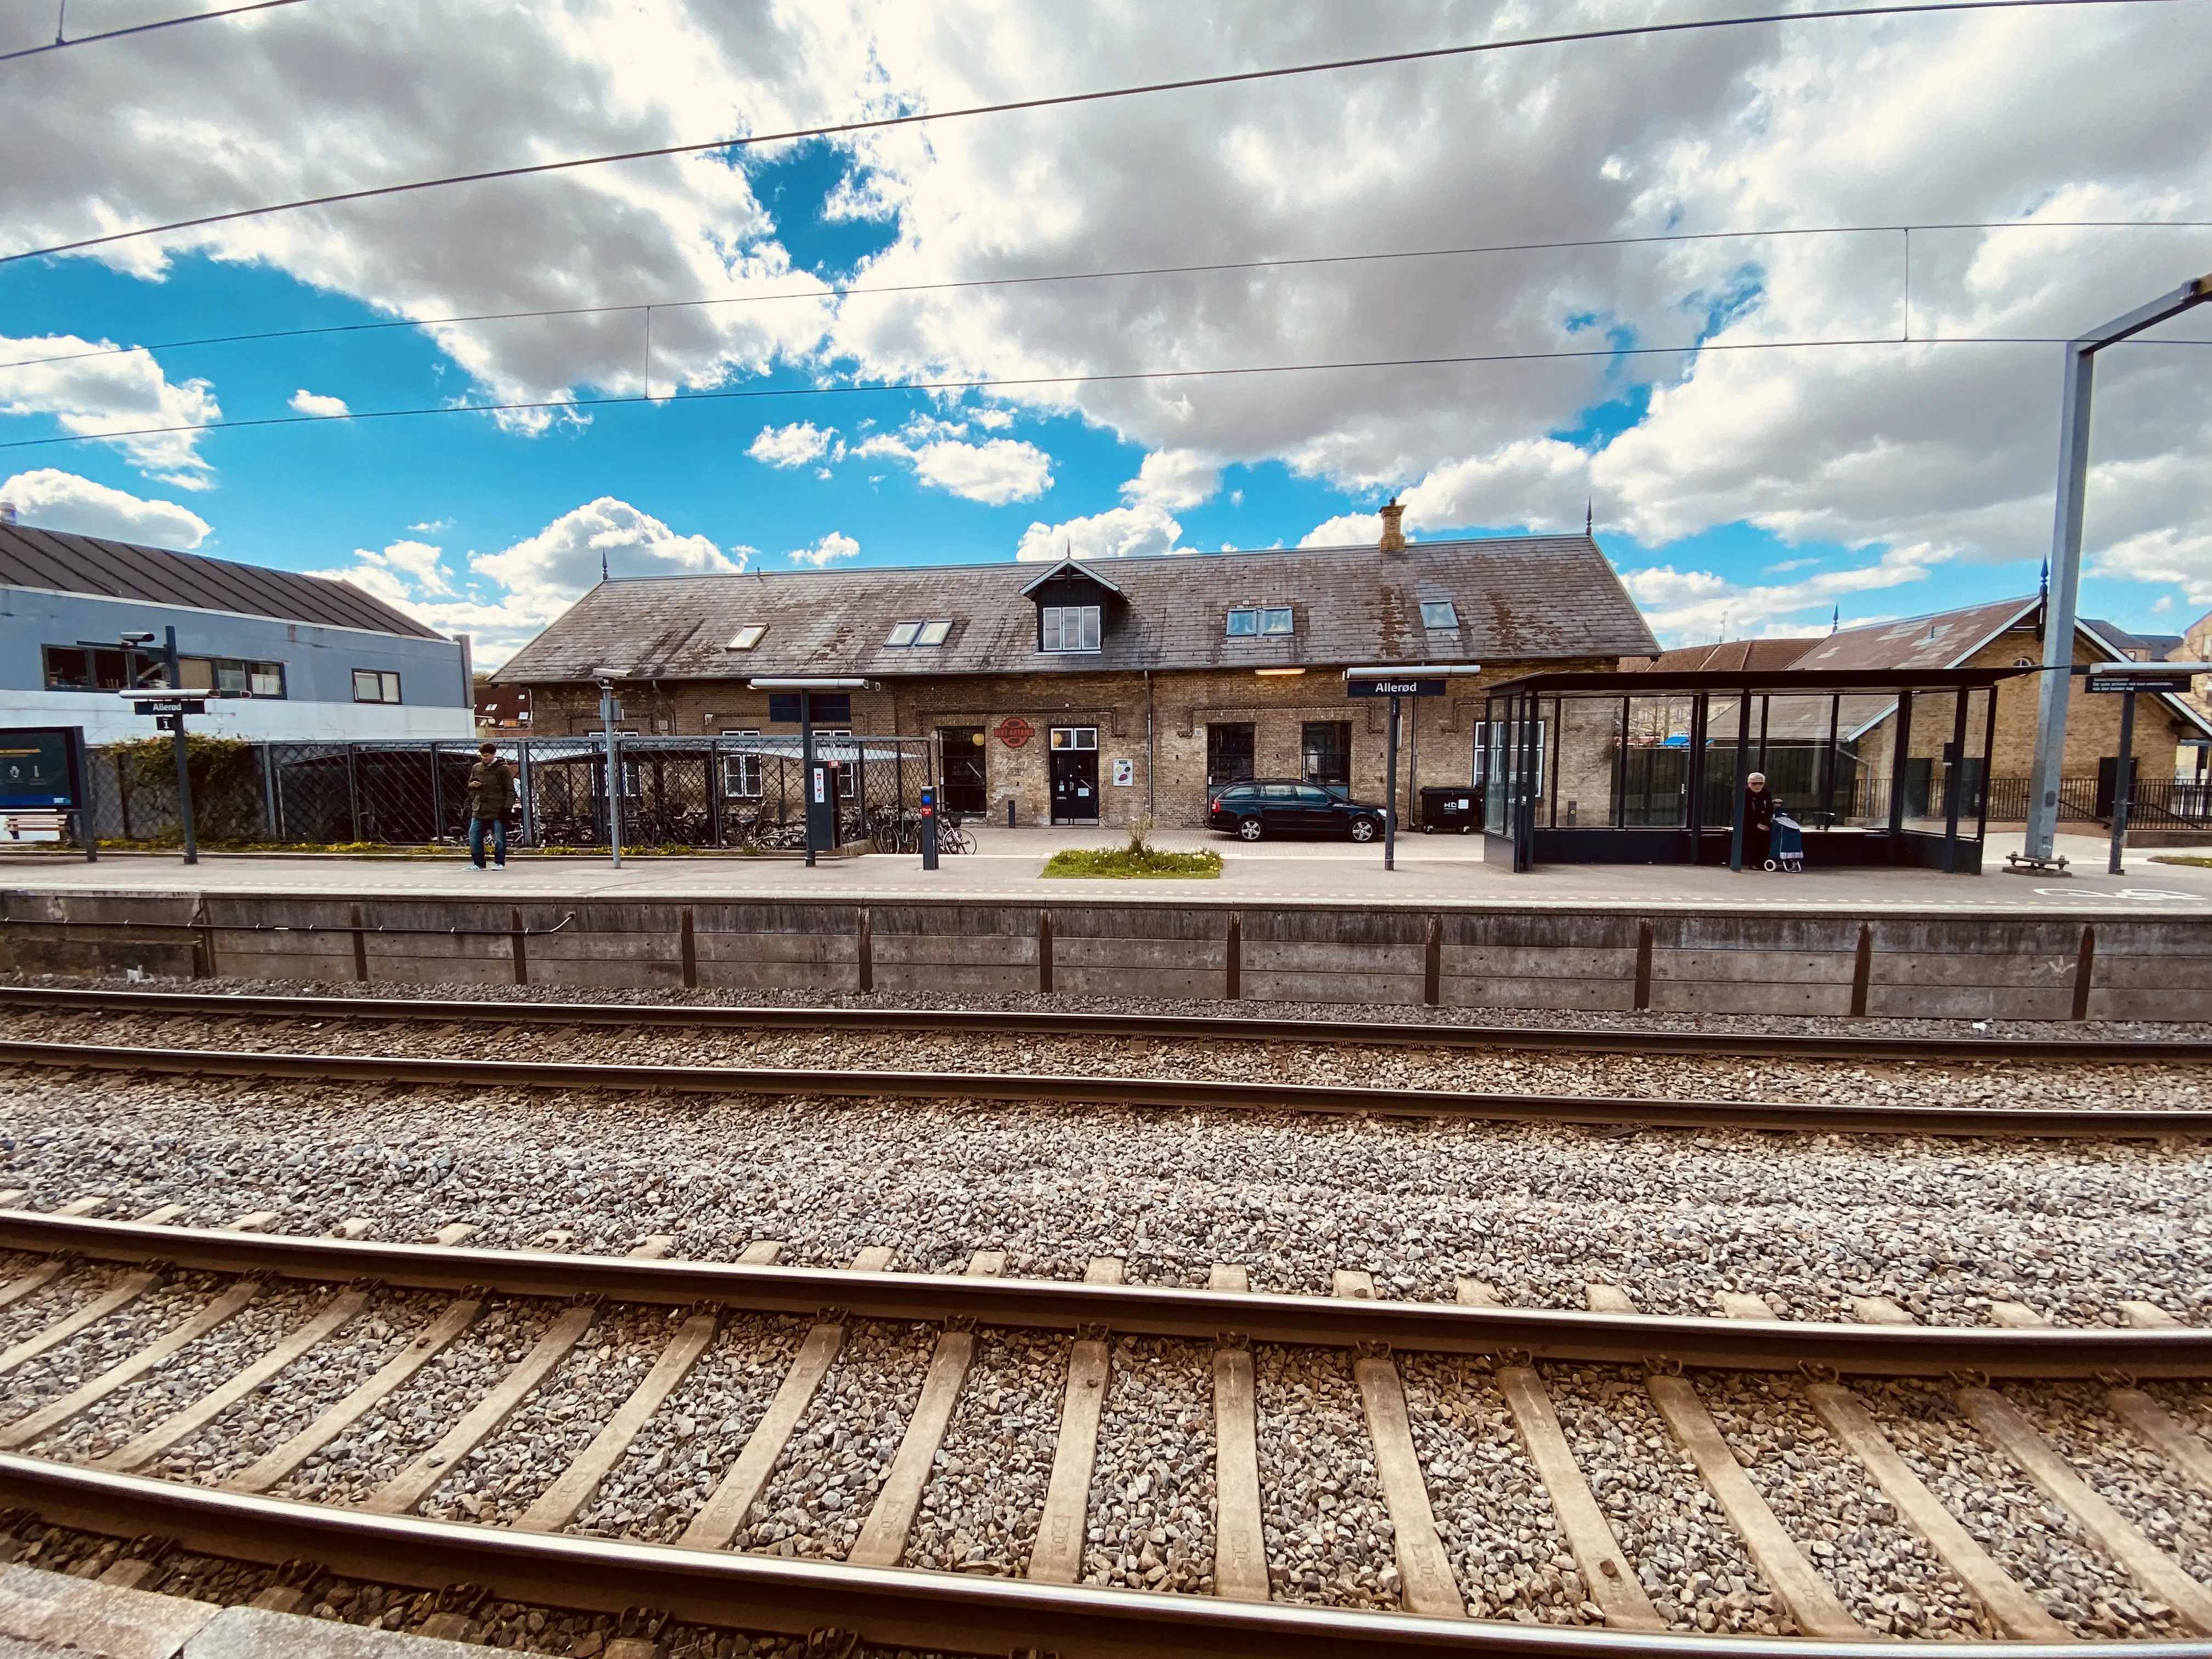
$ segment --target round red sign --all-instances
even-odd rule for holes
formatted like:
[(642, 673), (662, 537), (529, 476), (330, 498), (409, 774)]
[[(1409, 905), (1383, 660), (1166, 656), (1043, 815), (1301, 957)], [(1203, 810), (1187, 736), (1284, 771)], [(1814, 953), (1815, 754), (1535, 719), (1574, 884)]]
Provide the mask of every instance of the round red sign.
[(1034, 735), (1035, 728), (1028, 722), (1019, 717), (1008, 717), (996, 727), (996, 734), (1001, 742), (1010, 748), (1018, 748), (1025, 744)]

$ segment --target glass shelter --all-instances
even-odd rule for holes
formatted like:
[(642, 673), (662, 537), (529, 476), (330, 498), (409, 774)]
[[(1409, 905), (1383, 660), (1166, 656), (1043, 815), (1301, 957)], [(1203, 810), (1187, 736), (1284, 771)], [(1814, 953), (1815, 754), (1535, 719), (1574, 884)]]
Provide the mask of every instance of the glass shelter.
[(1548, 863), (1743, 864), (1747, 780), (1759, 772), (1777, 804), (1802, 828), (1807, 866), (1897, 866), (1978, 872), (1989, 805), (1985, 786), (2000, 684), (2036, 669), (1966, 668), (1929, 670), (1541, 673), (1495, 684), (1474, 735), (1474, 782), (1482, 799), (1486, 861), (1522, 872)]

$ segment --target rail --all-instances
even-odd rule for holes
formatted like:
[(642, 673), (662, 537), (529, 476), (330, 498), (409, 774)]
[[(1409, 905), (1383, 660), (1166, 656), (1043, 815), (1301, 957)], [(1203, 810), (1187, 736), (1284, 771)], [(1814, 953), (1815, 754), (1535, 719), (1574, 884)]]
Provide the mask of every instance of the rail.
[[(1671, 1376), (1684, 1367), (1802, 1372), (1833, 1395), (1838, 1375), (1954, 1376), (1984, 1394), (1995, 1378), (2212, 1376), (2212, 1331), (2179, 1328), (1985, 1329), (1748, 1322), (1265, 1295), (1152, 1286), (596, 1257), (281, 1237), (0, 1211), (0, 1246), (78, 1260), (316, 1282), (605, 1301), (811, 1316), (823, 1324), (870, 1318), (1051, 1329), (1095, 1342), (1102, 1331), (1183, 1337), (1235, 1348), (1258, 1340), (1351, 1349), (1367, 1367), (1399, 1351), (1486, 1356), (1513, 1375), (1540, 1358), (1644, 1366), (1678, 1394), (1693, 1385)], [(414, 1517), (413, 1501), (345, 1510), (17, 1455), (0, 1455), (0, 1504), (24, 1506), (51, 1523), (128, 1537), (160, 1534), (195, 1551), (269, 1563), (316, 1559), (356, 1577), (429, 1589), (465, 1581), (503, 1599), (608, 1612), (648, 1605), (688, 1620), (797, 1632), (835, 1625), (881, 1644), (963, 1652), (1051, 1651), (1072, 1659), (1248, 1654), (1398, 1659), (1449, 1653), (1588, 1659), (1635, 1653), (1735, 1659), (1845, 1659), (1864, 1646), (1832, 1638), (1692, 1636), (1372, 1612), (773, 1557), (709, 1545), (666, 1546)], [(2081, 1648), (2033, 1640), (1947, 1642), (1945, 1652), (1981, 1659), (2055, 1659)], [(2170, 1658), (2203, 1652), (2202, 1643), (2130, 1643), (2129, 1650)]]
[(439, 1084), (489, 1089), (545, 1089), (629, 1092), (1028, 1101), (1238, 1112), (1267, 1111), (1657, 1127), (1981, 1137), (2145, 1139), (2212, 1136), (2212, 1110), (2185, 1108), (1948, 1107), (1921, 1104), (1816, 1104), (1558, 1095), (1055, 1074), (868, 1071), (284, 1053), (0, 1041), (0, 1063), (70, 1070), (408, 1085)]
[(952, 1032), (1041, 1037), (1250, 1042), (1449, 1048), (1844, 1060), (2212, 1063), (2212, 1040), (2152, 1038), (2030, 1038), (2004, 1036), (1936, 1036), (1498, 1025), (1363, 1020), (1336, 1026), (1278, 1018), (955, 1009), (811, 1008), (627, 1002), (600, 1004), (513, 1000), (131, 991), (0, 985), (0, 1008), (65, 1010), (157, 1017), (277, 1018), (332, 1021), (580, 1025), (720, 1030)]

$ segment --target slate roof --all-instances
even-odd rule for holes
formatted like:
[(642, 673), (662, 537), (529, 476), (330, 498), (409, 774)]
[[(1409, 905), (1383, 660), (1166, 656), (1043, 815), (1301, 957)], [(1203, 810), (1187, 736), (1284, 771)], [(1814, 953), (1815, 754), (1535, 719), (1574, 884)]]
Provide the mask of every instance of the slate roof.
[(1790, 665), (1798, 669), (1929, 670), (1959, 665), (1997, 635), (2033, 616), (2041, 601), (2028, 598), (2001, 601), (1838, 632), (1815, 642)]
[(363, 591), (343, 581), (69, 532), (0, 522), (0, 586), (115, 598), (429, 639), (445, 636)]
[(1646, 662), (1623, 662), (1623, 671), (1667, 673), (1711, 671), (1763, 672), (1790, 667), (1810, 647), (1820, 642), (1818, 636), (1765, 638), (1675, 648)]
[[(1098, 574), (1110, 582), (1100, 652), (1063, 655), (1036, 651), (1036, 605), (1021, 593), (1041, 575), (1036, 563), (622, 579), (599, 584), (492, 677), (500, 683), (575, 683), (607, 668), (623, 679), (690, 679), (812, 674), (881, 677), (1157, 671), (1270, 666), (1344, 667), (1380, 661), (1530, 661), (1656, 654), (1657, 645), (1606, 558), (1586, 535), (1424, 543), (1384, 556), (1374, 545), (1097, 561)], [(1226, 610), (1248, 605), (1291, 607), (1295, 630), (1289, 637), (1229, 639)], [(946, 644), (935, 649), (885, 647), (882, 641), (896, 621), (952, 620)], [(1419, 603), (1449, 599), (1462, 623), (1455, 635), (1423, 629)], [(726, 650), (741, 626), (767, 626), (756, 649)]]

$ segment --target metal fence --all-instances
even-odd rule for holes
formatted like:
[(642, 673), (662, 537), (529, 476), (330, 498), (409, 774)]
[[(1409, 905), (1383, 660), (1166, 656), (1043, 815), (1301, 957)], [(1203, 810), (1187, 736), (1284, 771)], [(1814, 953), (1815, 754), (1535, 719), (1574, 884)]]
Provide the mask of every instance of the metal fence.
[[(464, 842), (470, 817), (467, 781), (478, 747), (461, 741), (246, 744), (194, 776), (194, 817), (201, 840), (293, 845), (424, 845)], [(796, 737), (684, 738), (618, 738), (619, 825), (625, 846), (798, 850), (805, 846), (803, 757)], [(873, 840), (881, 851), (918, 848), (921, 787), (935, 783), (939, 768), (933, 738), (840, 734), (817, 738), (817, 759), (827, 766), (839, 804), (838, 841)], [(498, 742), (498, 752), (516, 769), (518, 804), (509, 820), (511, 838), (522, 846), (587, 848), (610, 844), (607, 752), (602, 738), (532, 738)], [(91, 793), (94, 832), (103, 839), (171, 842), (179, 839), (174, 782), (110, 751), (94, 751)]]

